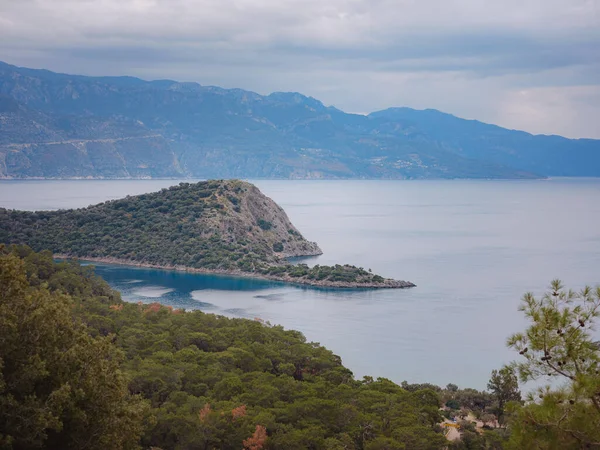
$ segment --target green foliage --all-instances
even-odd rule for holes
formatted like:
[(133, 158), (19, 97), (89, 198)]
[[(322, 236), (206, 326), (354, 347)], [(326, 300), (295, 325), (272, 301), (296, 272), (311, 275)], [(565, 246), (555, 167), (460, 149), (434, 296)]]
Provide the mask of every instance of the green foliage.
[[(81, 209), (40, 212), (29, 212), (0, 209), (0, 242), (29, 245), (36, 251), (46, 250), (82, 258), (110, 258), (169, 267), (174, 266), (214, 270), (242, 270), (253, 271), (256, 266), (279, 261), (273, 254), (272, 243), (260, 230), (248, 233), (246, 219), (232, 212), (234, 207), (239, 209), (242, 196), (247, 196), (251, 185), (236, 180), (228, 181), (207, 181), (194, 184), (186, 183), (156, 192), (107, 202)], [(306, 242), (301, 236), (289, 238)], [(261, 196), (257, 189), (252, 195)]]
[(445, 405), (446, 407), (452, 409), (457, 410), (461, 407), (459, 402), (455, 399), (451, 399), (447, 401), (446, 400)]
[(401, 387), (406, 390), (413, 392), (420, 390), (427, 389), (439, 392), (442, 390), (439, 386), (428, 383), (425, 383), (411, 384), (406, 381), (401, 382)]
[[(508, 437), (507, 431), (503, 429), (487, 430), (481, 433), (470, 429), (461, 432), (461, 440), (453, 442), (448, 448), (451, 450), (504, 450)], [(536, 448), (534, 447), (526, 447), (529, 448)]]
[(349, 265), (343, 265), (327, 266), (317, 265), (310, 267), (305, 264), (297, 264), (295, 265), (288, 264), (284, 265), (276, 265), (264, 270), (264, 273), (273, 276), (287, 276), (291, 278), (291, 281), (308, 281), (317, 284), (321, 283), (326, 284), (339, 284), (343, 285), (345, 283), (353, 285), (370, 284), (384, 284), (386, 281), (383, 277), (373, 274), (355, 266)]
[[(19, 278), (25, 284), (25, 272), (30, 285), (49, 285), (44, 303), (50, 310), (70, 290), (74, 307), (61, 310), (63, 321), (87, 324), (86, 341), (102, 343), (100, 355), (110, 351), (122, 357), (112, 359), (104, 366), (115, 377), (127, 376), (129, 393), (125, 398), (133, 401), (140, 395), (150, 406), (140, 443), (144, 448), (157, 447), (164, 449), (238, 449), (245, 448), (286, 449), (351, 449), (384, 448), (441, 449), (446, 442), (437, 425), (441, 420), (438, 393), (428, 389), (406, 390), (386, 379), (357, 381), (341, 363), (340, 358), (318, 344), (308, 343), (301, 333), (268, 326), (258, 321), (226, 318), (196, 311), (184, 312), (156, 304), (148, 305), (123, 303), (89, 268), (81, 268), (75, 263), (53, 263), (50, 253), (34, 253), (23, 247), (11, 249), (10, 261), (26, 268)], [(61, 352), (49, 341), (43, 344), (52, 358), (59, 358)], [(89, 390), (99, 393), (104, 385), (86, 384), (81, 387), (84, 398)], [(124, 415), (115, 414), (112, 422), (117, 429)], [(131, 439), (138, 436), (129, 425), (124, 427)], [(11, 280), (15, 277), (3, 269), (1, 277)], [(50, 334), (56, 328), (51, 320), (47, 326)], [(10, 407), (20, 407), (21, 398), (12, 402)], [(13, 430), (4, 426), (0, 431), (4, 435)], [(122, 431), (109, 429), (107, 437)], [(120, 448), (112, 442), (103, 448)], [(65, 357), (78, 357), (72, 352), (67, 352)], [(114, 411), (109, 400), (107, 410)], [(16, 337), (13, 348), (19, 349)], [(88, 352), (81, 357), (93, 357)]]
[(461, 408), (467, 409), (471, 411), (482, 413), (489, 410), (493, 404), (493, 396), (487, 392), (478, 390), (471, 388), (467, 388), (463, 389), (460, 389), (451, 395), (459, 403)]
[(273, 226), (272, 222), (264, 220), (265, 219), (258, 219), (257, 221), (257, 225), (263, 230), (267, 231), (271, 229)]
[[(109, 297), (88, 297), (106, 292), (106, 287), (92, 278), (90, 272), (67, 264), (56, 266), (52, 263), (51, 256), (30, 254), (21, 259), (16, 254), (0, 254), (0, 402), (0, 448), (10, 449), (41, 448), (82, 449), (137, 448), (142, 428), (142, 421), (146, 405), (144, 401), (128, 392), (126, 380), (120, 368), (123, 358), (122, 352), (106, 337), (94, 337), (89, 334), (86, 326), (77, 319), (74, 310), (82, 300), (104, 301)], [(70, 290), (76, 297), (68, 296)]]
[(521, 394), (519, 390), (518, 380), (515, 371), (512, 367), (505, 366), (499, 370), (493, 370), (487, 386), (488, 390), (491, 391), (497, 402), (497, 407), (495, 412), (499, 422), (504, 423), (504, 417), (505, 407), (507, 403), (512, 401), (519, 402), (521, 401)]
[(554, 381), (552, 385), (543, 387), (529, 395), (524, 406), (514, 405), (510, 408), (511, 416), (509, 423), (511, 430), (510, 448), (566, 449), (595, 448), (600, 447), (600, 345), (593, 340), (593, 331), (600, 312), (600, 288), (592, 289), (588, 287), (579, 292), (567, 291), (558, 280), (553, 280), (549, 291), (539, 300), (529, 293), (523, 297), (521, 309), (530, 323), (525, 332), (515, 334), (508, 339), (508, 346), (520, 352), (524, 360), (512, 364), (524, 382), (543, 378)]

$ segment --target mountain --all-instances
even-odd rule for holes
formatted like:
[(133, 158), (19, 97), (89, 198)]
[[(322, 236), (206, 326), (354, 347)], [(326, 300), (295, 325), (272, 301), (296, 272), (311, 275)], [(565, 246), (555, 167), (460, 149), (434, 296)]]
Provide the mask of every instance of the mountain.
[(459, 156), (517, 168), (524, 171), (535, 172), (549, 176), (600, 176), (600, 140), (588, 139), (568, 139), (560, 136), (548, 135), (534, 135), (521, 131), (511, 130), (473, 120), (466, 120), (431, 109), (420, 111), (408, 108), (391, 108), (387, 110), (372, 113), (368, 116), (390, 127), (400, 124), (407, 128), (414, 127), (436, 141), (442, 143), (445, 149)]
[(303, 284), (334, 287), (377, 287), (394, 288), (413, 287), (411, 283), (386, 279), (360, 268), (348, 265), (308, 267), (304, 264), (292, 265), (285, 260), (290, 257), (319, 255), (323, 253), (316, 243), (307, 241), (291, 223), (282, 208), (252, 184), (237, 180), (213, 180), (194, 184), (186, 183), (156, 192), (107, 202), (81, 209), (31, 212), (0, 209), (0, 244), (27, 244), (36, 251), (49, 250), (67, 257), (172, 269), (245, 275)]
[(0, 178), (58, 178), (81, 177), (116, 178), (172, 177), (227, 178), (527, 178), (550, 176), (600, 176), (600, 140), (571, 140), (556, 136), (538, 136), (463, 119), (432, 110), (418, 111), (407, 108), (395, 108), (366, 115), (349, 114), (298, 93), (275, 93), (265, 96), (239, 89), (228, 89), (167, 80), (147, 81), (130, 77), (85, 77), (17, 67), (0, 62)]

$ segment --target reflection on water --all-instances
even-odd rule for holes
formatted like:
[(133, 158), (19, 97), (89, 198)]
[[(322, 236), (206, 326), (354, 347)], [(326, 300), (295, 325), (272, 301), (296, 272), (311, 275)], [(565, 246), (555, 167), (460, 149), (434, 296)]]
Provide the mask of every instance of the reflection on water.
[(165, 288), (158, 286), (147, 286), (140, 289), (133, 291), (133, 294), (142, 297), (158, 298), (162, 297), (166, 294), (175, 290), (174, 288)]
[[(250, 278), (231, 277), (219, 275), (199, 274), (162, 270), (93, 263), (96, 268), (96, 273), (108, 281), (113, 287), (121, 292), (123, 298), (129, 301), (149, 303), (158, 301), (178, 308), (208, 310), (226, 315), (227, 308), (219, 305), (219, 297), (229, 297), (229, 292), (240, 292), (251, 298), (256, 292), (283, 286), (281, 283)], [(212, 301), (207, 299), (217, 299)]]

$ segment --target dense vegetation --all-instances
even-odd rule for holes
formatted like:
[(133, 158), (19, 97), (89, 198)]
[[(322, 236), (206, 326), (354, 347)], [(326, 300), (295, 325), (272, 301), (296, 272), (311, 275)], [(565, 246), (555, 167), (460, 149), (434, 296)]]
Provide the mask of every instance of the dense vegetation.
[(237, 214), (233, 209), (243, 189), (248, 189), (243, 183), (213, 181), (194, 184), (182, 184), (158, 192), (131, 197), (74, 210), (45, 211), (35, 212), (0, 210), (2, 227), (0, 242), (25, 243), (37, 250), (47, 250), (79, 257), (110, 257), (165, 266), (181, 266), (212, 269), (250, 269), (258, 264), (275, 261), (275, 254), (265, 240), (260, 239), (264, 234), (257, 223), (249, 223), (244, 233), (230, 232), (215, 224), (215, 218), (224, 224), (230, 212)]
[(121, 369), (124, 354), (114, 344), (114, 339), (96, 331), (76, 318), (95, 305), (119, 301), (119, 296), (93, 274), (92, 270), (72, 265), (54, 265), (50, 254), (35, 254), (26, 249), (20, 249), (13, 255), (1, 254), (0, 262), (0, 449), (13, 449), (54, 448), (58, 449), (135, 448), (141, 434), (147, 403), (141, 397), (129, 394), (126, 379)]
[(313, 280), (318, 282), (323, 280), (332, 282), (347, 283), (384, 283), (385, 279), (379, 275), (375, 275), (365, 269), (349, 265), (324, 266), (318, 265), (311, 267), (305, 264), (299, 264), (295, 265), (284, 265), (272, 266), (260, 273), (277, 276), (286, 275), (292, 279)]
[(511, 444), (516, 448), (531, 448), (535, 446), (541, 449), (600, 448), (600, 341), (593, 341), (598, 338), (596, 322), (600, 314), (600, 287), (593, 289), (587, 287), (578, 292), (565, 289), (559, 280), (554, 280), (550, 289), (541, 299), (529, 294), (524, 296), (521, 308), (531, 325), (522, 333), (516, 333), (509, 338), (508, 345), (519, 352), (522, 359), (511, 366), (517, 371), (522, 381), (545, 380), (551, 383), (528, 395), (526, 408), (513, 407)]
[(161, 191), (107, 202), (81, 209), (31, 212), (0, 209), (0, 242), (15, 244), (27, 244), (37, 251), (47, 250), (72, 257), (87, 258), (114, 258), (121, 261), (166, 267), (175, 267), (230, 272), (240, 272), (310, 283), (330, 283), (387, 284), (386, 280), (365, 270), (351, 266), (319, 267), (310, 270), (306, 265), (295, 266), (286, 262), (285, 257), (321, 254), (317, 245), (304, 239), (291, 223), (282, 209), (251, 184), (236, 180), (180, 184)]
[(35, 253), (26, 247), (5, 248), (0, 256), (0, 322), (3, 332), (0, 338), (0, 448), (46, 448), (79, 449), (131, 448), (194, 449), (441, 449), (446, 441), (438, 424), (441, 420), (439, 395), (429, 389), (406, 390), (386, 379), (356, 381), (337, 356), (317, 344), (307, 343), (300, 333), (247, 320), (226, 318), (196, 311), (187, 313), (160, 305), (127, 304), (88, 268), (73, 262), (54, 263), (50, 252)]
[[(512, 335), (507, 343), (518, 351), (522, 360), (492, 372), (487, 391), (460, 389), (454, 383), (442, 388), (429, 384), (397, 384), (385, 379), (355, 380), (336, 355), (315, 343), (307, 343), (300, 333), (254, 321), (176, 310), (156, 304), (126, 304), (92, 269), (73, 262), (54, 263), (51, 252), (36, 253), (26, 246), (0, 247), (0, 449), (58, 448), (63, 449), (147, 448), (176, 449), (445, 449), (577, 449), (600, 448), (600, 343), (593, 340), (594, 326), (600, 310), (600, 288), (573, 293), (554, 281), (550, 291), (539, 300), (527, 293), (522, 308), (531, 324), (524, 332)], [(543, 378), (563, 380), (521, 398), (517, 375), (524, 381)], [(459, 426), (458, 440), (447, 442), (442, 430)]]

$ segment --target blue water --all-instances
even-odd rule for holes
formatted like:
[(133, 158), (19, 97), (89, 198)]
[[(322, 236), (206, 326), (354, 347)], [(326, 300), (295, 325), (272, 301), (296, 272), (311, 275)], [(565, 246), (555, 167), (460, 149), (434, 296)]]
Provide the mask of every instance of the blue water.
[[(309, 340), (320, 342), (335, 352), (356, 375), (384, 376), (396, 381), (447, 383), (484, 388), (491, 371), (516, 356), (504, 347), (508, 335), (523, 328), (524, 321), (517, 309), (521, 295), (527, 291), (542, 292), (552, 278), (559, 277), (570, 287), (579, 288), (586, 284), (600, 284), (600, 179), (558, 179), (521, 181), (256, 181), (261, 190), (281, 205), (304, 236), (319, 243), (325, 254), (309, 261), (313, 264), (351, 263), (385, 275), (415, 282), (418, 287), (410, 290), (353, 291), (330, 291), (296, 287), (275, 282), (112, 266), (98, 266), (97, 271), (129, 301), (160, 302), (175, 306), (238, 317), (257, 318), (302, 331)], [(177, 183), (171, 180), (117, 181), (4, 181), (0, 182), (0, 206), (33, 210), (84, 206), (109, 199), (152, 191)]]

